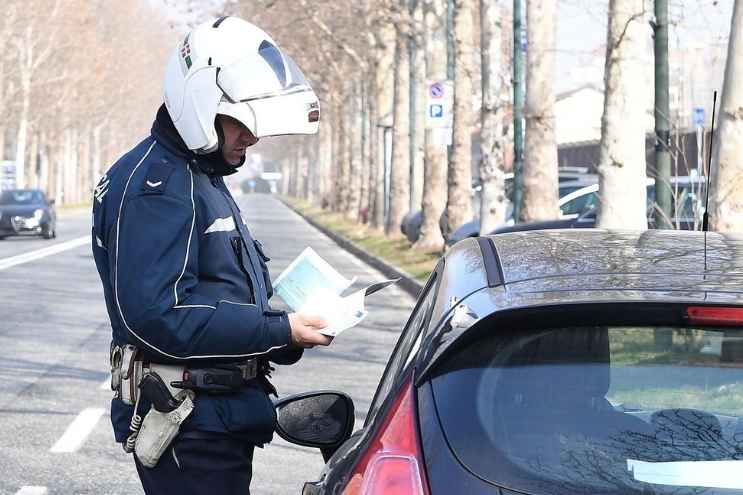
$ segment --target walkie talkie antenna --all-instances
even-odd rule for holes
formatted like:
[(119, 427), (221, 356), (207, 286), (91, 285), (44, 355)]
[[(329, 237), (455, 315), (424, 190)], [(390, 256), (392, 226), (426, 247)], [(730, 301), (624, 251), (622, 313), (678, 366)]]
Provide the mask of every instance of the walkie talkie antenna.
[(714, 127), (717, 91), (714, 91), (713, 96), (712, 118), (710, 136), (710, 141), (708, 153), (708, 159), (706, 179), (705, 204), (705, 209), (703, 215), (702, 229), (704, 233), (704, 269), (706, 275), (707, 267), (707, 235), (709, 224), (708, 204), (709, 204), (710, 189), (711, 167), (711, 163), (714, 133)]

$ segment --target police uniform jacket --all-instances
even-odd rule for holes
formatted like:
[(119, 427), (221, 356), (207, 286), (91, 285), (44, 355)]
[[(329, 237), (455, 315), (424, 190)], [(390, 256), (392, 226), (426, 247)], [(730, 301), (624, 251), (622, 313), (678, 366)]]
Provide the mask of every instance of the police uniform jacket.
[[(196, 155), (187, 149), (174, 127), (164, 105), (158, 112), (151, 135), (117, 161), (103, 177), (95, 190), (92, 239), (94, 258), (102, 282), (115, 345), (133, 344), (142, 351), (146, 359), (155, 362), (201, 367), (259, 357), (287, 365), (299, 359), (302, 350), (291, 346), (291, 332), (286, 312), (272, 311), (267, 302), (272, 293), (265, 255), (259, 242), (253, 239), (242, 219), (239, 208), (225, 186), (222, 176), (236, 170), (223, 161), (219, 151), (209, 155)], [(254, 379), (238, 392), (227, 395), (197, 394), (194, 412), (183, 426), (181, 431), (219, 433), (239, 436), (257, 445), (270, 441), (276, 420), (274, 408), (263, 387)], [(117, 441), (122, 442), (127, 438), (133, 408), (115, 398), (112, 402), (112, 421)]]

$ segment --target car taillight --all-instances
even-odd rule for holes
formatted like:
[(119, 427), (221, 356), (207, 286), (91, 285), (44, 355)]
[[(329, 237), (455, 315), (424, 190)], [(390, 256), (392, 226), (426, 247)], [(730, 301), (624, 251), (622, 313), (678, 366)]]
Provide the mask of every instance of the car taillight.
[(415, 400), (412, 382), (408, 382), (402, 389), (377, 432), (352, 472), (351, 478), (342, 495), (429, 495), (422, 457), (418, 439)]
[(688, 306), (686, 312), (687, 320), (693, 324), (724, 326), (743, 326), (743, 307), (727, 307), (705, 306)]

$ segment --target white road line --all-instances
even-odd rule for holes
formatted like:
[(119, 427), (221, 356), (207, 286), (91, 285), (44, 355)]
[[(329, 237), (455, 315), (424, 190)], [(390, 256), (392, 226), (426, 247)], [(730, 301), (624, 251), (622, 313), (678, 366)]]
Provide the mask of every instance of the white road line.
[(91, 244), (91, 236), (85, 236), (57, 244), (44, 248), (8, 258), (0, 259), (0, 270), (1, 270), (49, 256), (87, 244)]
[(15, 495), (47, 495), (47, 487), (37, 486), (24, 486), (19, 490), (17, 491)]
[(105, 410), (101, 408), (89, 408), (84, 410), (80, 413), (50, 450), (53, 453), (70, 453), (76, 451), (85, 441), (87, 437), (96, 426), (101, 416), (104, 414)]

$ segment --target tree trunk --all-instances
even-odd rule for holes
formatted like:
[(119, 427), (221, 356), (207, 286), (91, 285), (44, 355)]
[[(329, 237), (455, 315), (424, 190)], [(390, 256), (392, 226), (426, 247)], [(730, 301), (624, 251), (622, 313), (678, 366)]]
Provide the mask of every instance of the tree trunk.
[(282, 177), (281, 180), (281, 194), (286, 196), (290, 196), (290, 174), (291, 172), (289, 158), (285, 158), (280, 161), (280, 169)]
[[(427, 251), (441, 251), (444, 246), (444, 239), (439, 226), (439, 220), (446, 206), (447, 147), (442, 138), (445, 132), (440, 129), (427, 129), (425, 135), (424, 180), (424, 188), (422, 202), (422, 211), (423, 217), (419, 240), (415, 243), (414, 248)], [(433, 81), (442, 81), (446, 79), (446, 59), (445, 0), (428, 0), (425, 16), (425, 43), (427, 78)]]
[(555, 219), (558, 215), (558, 191), (557, 150), (555, 136), (555, 127), (553, 82), (555, 74), (554, 65), (556, 0), (527, 0), (527, 37), (528, 43), (526, 72), (525, 127), (525, 148), (523, 171), (524, 184), (523, 207), (520, 220), (528, 222)]
[(375, 80), (375, 109), (376, 119), (372, 131), (375, 135), (376, 149), (374, 156), (375, 177), (376, 181), (372, 189), (374, 196), (374, 209), (371, 216), (372, 222), (372, 227), (381, 230), (385, 228), (385, 174), (386, 152), (384, 133), (384, 127), (392, 125), (393, 120), (392, 113), (394, 98), (394, 71), (389, 69), (394, 66), (396, 35), (394, 24), (385, 24), (380, 29), (378, 40)]
[(717, 231), (730, 231), (743, 232), (743, 163), (739, 160), (743, 149), (743, 88), (740, 83), (743, 77), (743, 8), (737, 0), (733, 9), (724, 84), (718, 121), (720, 126), (715, 132), (713, 152), (713, 163), (711, 173), (710, 210), (710, 229)]
[[(326, 120), (322, 125), (320, 132), (321, 152), (318, 190), (318, 197), (319, 205), (323, 208), (327, 207), (329, 201), (328, 196), (332, 188), (332, 184), (330, 175), (334, 158), (333, 151), (333, 136), (335, 127), (332, 120)], [(331, 118), (333, 114), (330, 112)]]
[(49, 148), (46, 142), (45, 135), (42, 133), (40, 137), (39, 156), (40, 171), (39, 176), (39, 186), (49, 198), (53, 198), (54, 190), (51, 186), (52, 182), (50, 181), (51, 173), (49, 159)]
[(339, 211), (339, 207), (341, 202), (342, 167), (344, 151), (344, 126), (345, 126), (343, 105), (336, 105), (334, 109), (334, 121), (337, 125), (333, 129), (333, 160), (331, 164), (331, 182), (332, 186), (330, 196), (330, 209), (335, 212)]
[(64, 133), (57, 138), (57, 146), (51, 150), (52, 162), (52, 175), (50, 183), (50, 188), (53, 188), (54, 194), (53, 196), (56, 200), (57, 204), (64, 204), (64, 164), (65, 160), (64, 143)]
[(365, 81), (369, 79), (365, 77), (361, 84), (361, 103), (362, 107), (361, 116), (361, 166), (360, 205), (358, 219), (359, 223), (368, 223), (371, 173), (371, 142), (369, 128), (370, 121), (369, 112), (370, 108), (369, 101), (369, 84)]
[(505, 150), (508, 131), (504, 129), (507, 101), (502, 100), (504, 86), (508, 86), (508, 78), (502, 68), (509, 65), (503, 63), (502, 41), (503, 37), (503, 7), (489, 0), (480, 0), (481, 26), (482, 88), (481, 133), (481, 151), (480, 174), (482, 188), (480, 206), (480, 233), (484, 235), (489, 233), (505, 222), (508, 203), (505, 188)]
[(349, 119), (351, 125), (349, 146), (350, 150), (348, 190), (348, 203), (345, 213), (346, 218), (354, 221), (358, 219), (361, 203), (362, 161), (362, 138), (363, 104), (360, 81), (354, 83), (350, 96), (350, 103), (349, 108), (351, 112)]
[(80, 203), (89, 198), (92, 193), (92, 188), (89, 181), (92, 175), (91, 146), (91, 141), (92, 133), (90, 127), (86, 124), (78, 140), (79, 160), (77, 170), (77, 186), (76, 203)]
[(424, 37), (423, 0), (412, 0), (411, 7), (410, 66), (410, 111), (411, 137), (410, 141), (411, 163), (411, 184), (409, 212), (421, 211), (424, 182), (425, 123), (426, 93), (426, 68)]
[(28, 125), (30, 102), (30, 82), (27, 83), (23, 82), (22, 87), (21, 106), (19, 118), (19, 122), (16, 139), (16, 155), (15, 159), (16, 175), (16, 188), (24, 188), (26, 184), (26, 173), (25, 168), (26, 148), (28, 129)]
[(472, 104), (474, 70), (473, 63), (473, 13), (475, 0), (454, 0), (454, 34), (455, 66), (452, 157), (448, 172), (447, 235), (472, 219), (471, 183), (472, 179), (471, 135), (474, 122)]
[(28, 150), (26, 171), (27, 173), (27, 183), (30, 188), (39, 188), (39, 176), (37, 168), (38, 162), (39, 136), (37, 132), (33, 132), (30, 145)]
[(345, 104), (343, 108), (343, 125), (342, 134), (343, 138), (341, 144), (342, 148), (341, 155), (341, 176), (339, 183), (341, 186), (339, 211), (344, 214), (347, 214), (350, 208), (351, 192), (351, 184), (352, 180), (351, 176), (353, 136), (355, 129), (355, 116), (353, 105), (353, 98), (351, 94), (348, 94), (345, 99)]
[(390, 194), (390, 207), (385, 230), (386, 235), (399, 235), (401, 222), (409, 207), (410, 183), (410, 120), (409, 97), (409, 53), (408, 48), (409, 28), (404, 20), (396, 24), (397, 33), (395, 53), (396, 58), (395, 69), (394, 94), (394, 121), (392, 147), (392, 160)]
[(629, 229), (647, 229), (645, 139), (646, 129), (643, 66), (642, 57), (647, 31), (643, 0), (611, 0), (609, 6), (609, 17), (604, 81), (605, 85), (605, 99), (602, 119), (599, 164), (599, 204), (597, 222), (598, 228)]
[(95, 187), (103, 173), (102, 166), (102, 158), (101, 139), (102, 125), (98, 125), (93, 129), (92, 154), (91, 184)]

